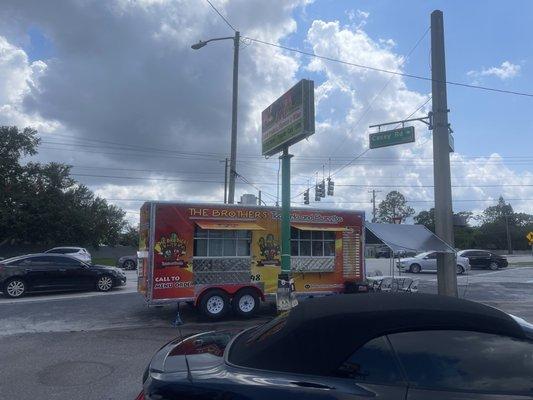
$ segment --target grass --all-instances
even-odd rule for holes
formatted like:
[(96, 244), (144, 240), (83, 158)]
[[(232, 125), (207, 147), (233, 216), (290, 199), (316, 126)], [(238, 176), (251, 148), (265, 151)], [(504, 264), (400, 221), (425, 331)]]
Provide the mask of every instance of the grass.
[(112, 258), (92, 258), (92, 263), (95, 264), (111, 266), (116, 266), (116, 259)]
[(520, 267), (529, 266), (533, 266), (533, 262), (531, 261), (527, 261), (513, 262), (509, 261), (509, 266), (514, 267)]

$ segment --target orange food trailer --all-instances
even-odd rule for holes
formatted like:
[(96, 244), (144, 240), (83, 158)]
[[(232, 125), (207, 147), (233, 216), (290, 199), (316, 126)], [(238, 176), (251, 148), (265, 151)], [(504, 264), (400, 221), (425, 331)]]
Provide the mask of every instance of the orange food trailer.
[[(149, 305), (158, 305), (175, 302), (189, 302), (199, 307), (204, 314), (212, 318), (222, 317), (232, 308), (237, 315), (246, 316), (254, 314), (261, 301), (275, 299), (280, 269), (280, 230), (281, 208), (240, 205), (155, 202), (147, 202), (141, 207), (138, 274), (138, 292), (142, 294)], [(364, 276), (364, 211), (313, 209), (291, 209), (291, 268), (297, 296), (302, 297), (351, 292)]]

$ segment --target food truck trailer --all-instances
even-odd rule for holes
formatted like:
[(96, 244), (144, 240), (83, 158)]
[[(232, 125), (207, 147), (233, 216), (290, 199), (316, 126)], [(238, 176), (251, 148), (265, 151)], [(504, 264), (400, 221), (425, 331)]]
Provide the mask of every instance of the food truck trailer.
[[(281, 267), (281, 209), (276, 207), (218, 204), (147, 202), (142, 205), (140, 216), (140, 234), (138, 258), (138, 290), (149, 305), (158, 305), (180, 302), (191, 302), (210, 318), (221, 318), (232, 308), (235, 313), (243, 317), (253, 315), (258, 308), (260, 301), (275, 299)], [(297, 296), (302, 297), (351, 292), (364, 277), (364, 212), (348, 210), (291, 209), (291, 270)]]

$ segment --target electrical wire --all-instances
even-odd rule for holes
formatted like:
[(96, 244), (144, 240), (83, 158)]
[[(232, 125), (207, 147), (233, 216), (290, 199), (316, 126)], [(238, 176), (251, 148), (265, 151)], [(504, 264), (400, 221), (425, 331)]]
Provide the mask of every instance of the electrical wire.
[(222, 15), (218, 9), (214, 6), (210, 0), (206, 0), (207, 2), (211, 7), (221, 18), (232, 30), (236, 32), (237, 31), (235, 27)]
[[(160, 181), (199, 183), (206, 183), (223, 184), (224, 182), (215, 180), (195, 179), (179, 179), (160, 177), (127, 176), (94, 174), (71, 173), (72, 176), (118, 179), (137, 180)], [(393, 184), (387, 185), (365, 184), (337, 184), (338, 187), (347, 187), (370, 188), (374, 187), (385, 188), (410, 188), (414, 189), (419, 188), (433, 188), (435, 185), (409, 185)], [(489, 188), (512, 187), (533, 187), (533, 184), (482, 184), (478, 185), (472, 184), (466, 184), (462, 185), (452, 185), (453, 188)], [(243, 183), (250, 185), (259, 190), (264, 191), (256, 185), (274, 186), (278, 184), (274, 182), (252, 182), (248, 180), (240, 174), (236, 172), (234, 173), (243, 180)], [(293, 183), (292, 186), (308, 186), (308, 183)], [(268, 195), (275, 199), (275, 195), (265, 192)]]
[[(359, 124), (369, 111), (371, 110), (374, 103), (380, 96), (385, 90), (394, 78), (396, 76), (392, 75), (387, 81), (380, 91), (376, 94), (355, 123), (352, 128), (353, 131)], [(404, 60), (401, 62), (400, 67), (402, 67), (408, 62), (409, 58), (418, 46), (426, 36), (429, 31), (430, 31), (431, 27), (428, 27), (407, 54)], [(348, 134), (335, 149), (330, 154), (328, 158), (330, 158), (344, 144), (348, 137)]]
[(286, 46), (268, 42), (258, 39), (245, 36), (245, 38), (254, 42), (278, 48), (303, 55), (350, 66), (368, 70), (410, 78), (427, 81), (447, 84), (450, 85), (475, 89), (494, 92), (514, 95), (528, 97), (533, 97), (533, 93), (521, 92), (495, 88), (452, 81), (441, 81), (428, 77), (396, 71), (354, 63), (317, 54)]

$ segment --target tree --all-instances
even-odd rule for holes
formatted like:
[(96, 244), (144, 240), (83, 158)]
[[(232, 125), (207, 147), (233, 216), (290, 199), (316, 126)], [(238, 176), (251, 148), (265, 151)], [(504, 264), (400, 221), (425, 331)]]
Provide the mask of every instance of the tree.
[(432, 208), (428, 211), (420, 211), (415, 217), (414, 215), (414, 220), (415, 224), (418, 224), (423, 225), (429, 229), (433, 232), (435, 231), (435, 210), (436, 209)]
[(124, 211), (113, 205), (108, 205), (105, 199), (95, 196), (87, 187), (76, 182), (70, 175), (70, 166), (55, 162), (44, 164), (30, 162), (22, 166), (20, 161), (22, 157), (37, 154), (38, 139), (35, 130), (27, 128), (22, 131), (15, 127), (0, 127), (0, 244), (8, 242), (16, 242), (47, 245), (84, 245), (117, 244), (120, 236), (126, 225)]
[(125, 246), (129, 246), (138, 247), (139, 237), (139, 230), (138, 226), (133, 226), (129, 224), (124, 228), (124, 229), (119, 238), (119, 244)]
[(477, 243), (479, 247), (491, 249), (507, 249), (511, 252), (513, 248), (523, 250), (528, 249), (528, 243), (525, 237), (528, 232), (533, 229), (533, 216), (525, 213), (515, 213), (511, 205), (505, 202), (504, 198), (500, 196), (496, 205), (487, 207), (483, 212), (480, 218), (481, 222), (477, 236)]
[(380, 202), (378, 210), (378, 221), (382, 222), (393, 223), (395, 218), (401, 217), (403, 222), (408, 217), (414, 214), (414, 209), (408, 205), (404, 195), (397, 191), (392, 191), (387, 194), (385, 199)]

